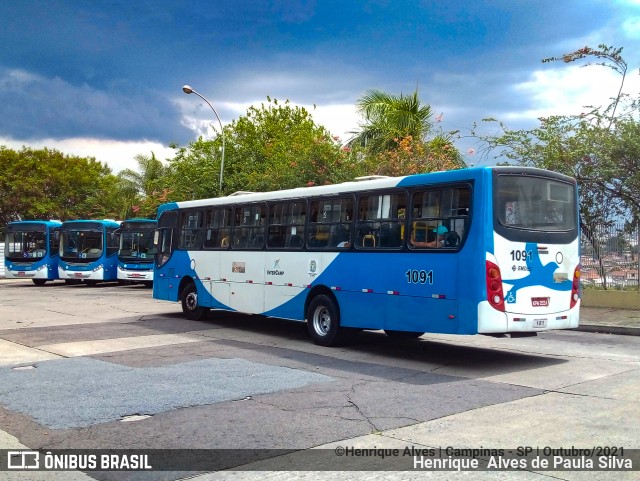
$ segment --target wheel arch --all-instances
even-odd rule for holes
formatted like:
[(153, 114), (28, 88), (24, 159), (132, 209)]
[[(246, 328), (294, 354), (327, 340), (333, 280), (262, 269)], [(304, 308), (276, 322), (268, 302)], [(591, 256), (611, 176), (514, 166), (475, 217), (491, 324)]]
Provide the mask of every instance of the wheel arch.
[(339, 318), (341, 320), (340, 313), (340, 306), (338, 300), (332, 290), (328, 287), (324, 285), (317, 285), (319, 286), (314, 286), (308, 294), (304, 305), (303, 318), (306, 322), (308, 308), (312, 300), (319, 295), (325, 295), (331, 299), (332, 299), (335, 304)]
[(194, 279), (190, 276), (184, 276), (180, 281), (178, 288), (178, 300), (180, 301), (182, 298), (182, 294), (184, 289), (188, 284), (193, 283), (197, 290), (197, 285)]

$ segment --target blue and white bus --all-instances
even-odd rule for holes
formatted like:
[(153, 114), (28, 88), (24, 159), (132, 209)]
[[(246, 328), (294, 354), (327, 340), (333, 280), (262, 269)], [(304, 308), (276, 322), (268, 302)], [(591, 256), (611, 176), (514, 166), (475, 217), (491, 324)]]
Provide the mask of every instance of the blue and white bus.
[(155, 230), (158, 222), (154, 219), (147, 219), (137, 218), (123, 221), (120, 227), (119, 234), (120, 240), (118, 256), (118, 268), (117, 277), (120, 281), (131, 282), (141, 282), (150, 285), (153, 281), (154, 259), (155, 248), (153, 243)]
[(121, 223), (111, 220), (74, 220), (62, 222), (59, 251), (60, 258), (59, 265), (59, 277), (69, 284), (75, 284), (83, 282), (92, 287), (100, 282), (117, 280), (117, 266), (118, 260), (117, 256), (119, 245), (117, 231)]
[(40, 286), (49, 281), (58, 279), (58, 250), (61, 222), (51, 221), (31, 220), (33, 221), (17, 221), (8, 223), (6, 229), (5, 252), (5, 277), (12, 278), (32, 279), (33, 283)]
[(210, 309), (221, 309), (305, 321), (312, 340), (321, 345), (335, 345), (361, 329), (384, 330), (392, 337), (418, 337), (424, 333), (533, 335), (542, 330), (577, 328), (579, 322), (580, 290), (578, 199), (575, 179), (544, 170), (520, 167), (484, 167), (391, 178), (380, 178), (332, 185), (165, 204), (159, 208), (154, 298), (180, 302), (188, 319), (200, 319)]

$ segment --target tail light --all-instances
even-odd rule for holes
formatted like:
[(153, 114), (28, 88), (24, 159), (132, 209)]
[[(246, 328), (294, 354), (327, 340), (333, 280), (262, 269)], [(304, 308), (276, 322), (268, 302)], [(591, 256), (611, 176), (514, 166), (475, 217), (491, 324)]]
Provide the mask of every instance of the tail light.
[(487, 297), (490, 304), (496, 309), (500, 311), (505, 311), (504, 299), (501, 274), (499, 267), (492, 262), (486, 260), (486, 275)]
[(577, 303), (580, 298), (580, 266), (577, 266), (574, 272), (572, 283), (572, 287), (570, 304), (570, 308), (573, 308)]

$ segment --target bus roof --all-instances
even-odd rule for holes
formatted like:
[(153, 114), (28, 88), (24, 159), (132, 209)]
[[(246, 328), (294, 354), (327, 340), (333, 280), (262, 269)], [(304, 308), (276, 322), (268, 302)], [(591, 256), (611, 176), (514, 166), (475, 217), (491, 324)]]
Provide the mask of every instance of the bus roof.
[(11, 226), (30, 225), (45, 225), (49, 227), (58, 227), (62, 225), (62, 222), (55, 220), (24, 220), (20, 221), (12, 221), (7, 224)]
[(545, 170), (531, 167), (511, 166), (485, 166), (427, 173), (398, 177), (371, 176), (363, 179), (328, 185), (308, 187), (301, 187), (284, 190), (264, 192), (249, 192), (223, 197), (173, 202), (161, 205), (158, 209), (158, 217), (165, 210), (216, 205), (236, 204), (240, 202), (255, 202), (273, 200), (304, 198), (318, 196), (397, 187), (399, 188), (422, 185), (428, 185), (452, 182), (472, 181), (490, 174), (495, 171), (514, 174), (551, 176), (568, 181), (576, 182), (568, 176)]
[(156, 219), (140, 218), (129, 218), (122, 222), (156, 222)]
[(115, 227), (119, 226), (121, 222), (109, 219), (78, 219), (76, 220), (69, 220), (62, 223), (63, 227), (64, 226), (75, 224), (89, 224), (87, 223), (100, 224), (109, 227)]

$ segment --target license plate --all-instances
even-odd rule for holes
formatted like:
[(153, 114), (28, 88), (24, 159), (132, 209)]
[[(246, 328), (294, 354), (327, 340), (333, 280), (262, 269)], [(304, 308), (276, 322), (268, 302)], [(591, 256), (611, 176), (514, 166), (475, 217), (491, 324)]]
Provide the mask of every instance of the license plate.
[(549, 306), (549, 297), (533, 297), (532, 299), (531, 297), (532, 306), (535, 307), (545, 307)]
[(19, 273), (18, 271), (18, 276), (22, 277), (26, 275), (26, 273), (21, 271)]
[(534, 319), (533, 322), (533, 327), (536, 328), (546, 328), (547, 324), (547, 319)]
[(83, 274), (81, 273), (74, 273), (74, 277), (78, 278), (82, 278), (83, 276)]

